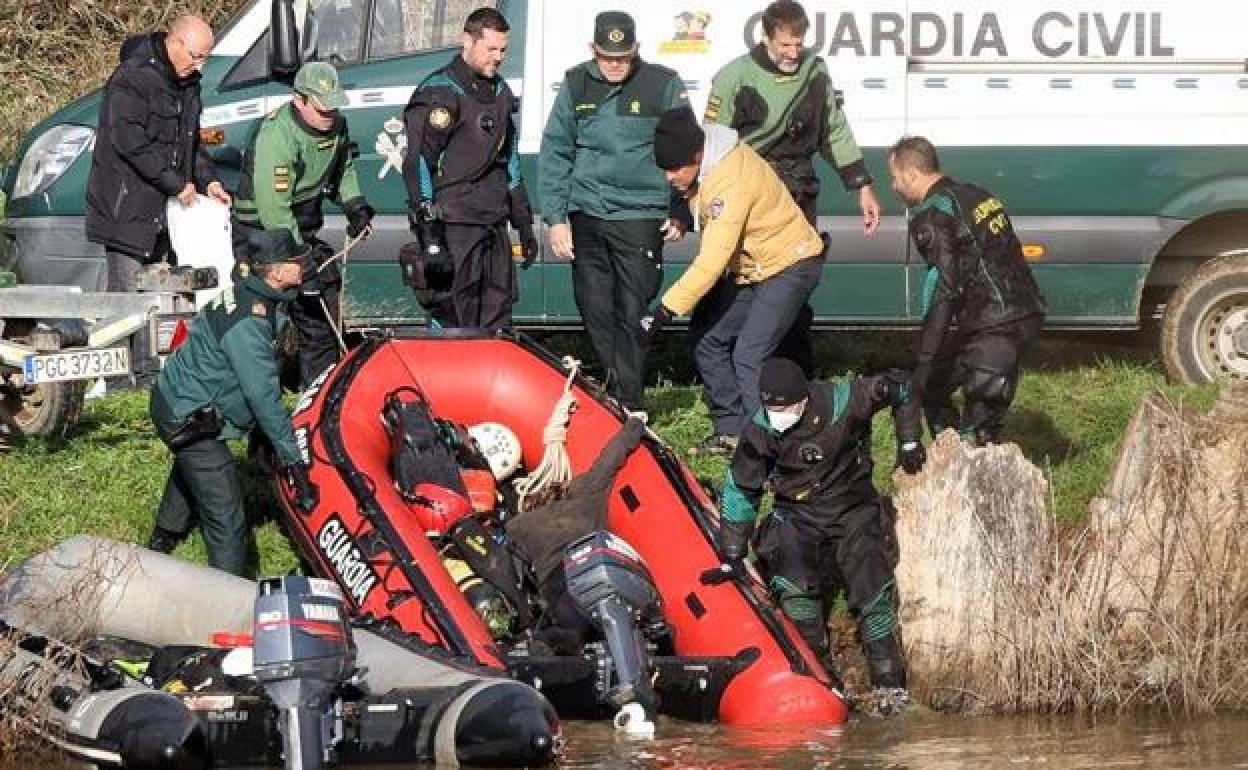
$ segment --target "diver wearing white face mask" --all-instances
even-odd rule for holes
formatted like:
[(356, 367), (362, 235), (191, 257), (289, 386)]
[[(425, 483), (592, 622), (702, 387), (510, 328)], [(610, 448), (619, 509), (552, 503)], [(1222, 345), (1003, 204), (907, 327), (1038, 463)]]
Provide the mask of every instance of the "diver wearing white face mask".
[(898, 463), (908, 472), (917, 472), (923, 464), (920, 406), (911, 396), (909, 372), (898, 372), (831, 383), (808, 383), (799, 366), (788, 359), (771, 358), (762, 365), (759, 392), (762, 407), (741, 433), (723, 489), (719, 547), (727, 563), (745, 558), (766, 484), (775, 492), (775, 509), (764, 521), (754, 545), (761, 567), (780, 606), (832, 674), (836, 675), (827, 640), (819, 566), (830, 556), (847, 589), (849, 607), (858, 620), (872, 685), (904, 698), (905, 670), (897, 630), (897, 601), (892, 567), (881, 523), (882, 500), (872, 481), (871, 434), (872, 415), (886, 407), (892, 407), (899, 448)]
[(799, 422), (809, 400), (805, 398), (795, 404), (765, 409), (768, 421), (773, 429), (780, 433), (785, 433)]

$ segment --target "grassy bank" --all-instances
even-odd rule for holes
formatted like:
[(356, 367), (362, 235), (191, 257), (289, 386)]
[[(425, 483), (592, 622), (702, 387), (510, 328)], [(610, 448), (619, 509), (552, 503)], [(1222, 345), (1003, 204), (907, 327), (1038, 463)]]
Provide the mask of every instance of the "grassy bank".
[[(75, 436), (61, 447), (38, 441), (27, 442), (0, 458), (0, 562), (20, 558), (80, 532), (138, 541), (147, 536), (168, 470), (170, 455), (153, 435), (146, 413), (146, 394), (129, 392), (90, 402), (87, 417)], [(1158, 388), (1201, 409), (1212, 400), (1213, 389), (1168, 386), (1151, 356), (1126, 348), (1108, 348), (1064, 341), (1046, 341), (1032, 358), (1006, 429), (1007, 439), (1016, 441), (1052, 482), (1052, 513), (1064, 523), (1084, 519), (1088, 501), (1099, 493), (1120, 444), (1123, 429), (1144, 394)], [(698, 387), (672, 383), (671, 377), (685, 377), (675, 339), (658, 364), (665, 381), (649, 390), (652, 423), (659, 434), (682, 452), (709, 432), (709, 421)], [(893, 363), (888, 356), (899, 347), (882, 338), (842, 335), (821, 343), (821, 376), (838, 376), (848, 369), (874, 370)], [(274, 521), (262, 521), (258, 528), (262, 571), (272, 574), (289, 570), (298, 564)], [(874, 436), (877, 482), (886, 489), (894, 451), (891, 421), (881, 413)], [(719, 481), (724, 467), (722, 460), (694, 458), (691, 463), (697, 472)], [(199, 561), (204, 557), (198, 535), (180, 547), (179, 554)], [(255, 509), (269, 511), (262, 488), (251, 489)]]

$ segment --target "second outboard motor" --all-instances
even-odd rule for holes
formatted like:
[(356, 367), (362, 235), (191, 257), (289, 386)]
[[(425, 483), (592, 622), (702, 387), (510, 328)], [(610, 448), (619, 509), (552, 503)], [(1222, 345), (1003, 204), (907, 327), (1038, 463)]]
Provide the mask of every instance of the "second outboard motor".
[(337, 586), (329, 581), (299, 576), (289, 576), (261, 580), (255, 605), (254, 636), (254, 674), (279, 712), (286, 770), (316, 770), (332, 760), (332, 748), (341, 738), (341, 720), (335, 696), (338, 688), (354, 671), (355, 647), (347, 617), (345, 602)]
[(609, 532), (596, 531), (566, 546), (563, 565), (568, 591), (581, 611), (602, 631), (615, 672), (615, 686), (606, 683), (606, 700), (620, 709), (615, 720), (616, 728), (635, 734), (652, 734), (657, 698), (648, 681), (649, 662), (641, 626), (642, 621), (658, 614), (659, 598), (653, 580), (637, 552), (625, 541)]

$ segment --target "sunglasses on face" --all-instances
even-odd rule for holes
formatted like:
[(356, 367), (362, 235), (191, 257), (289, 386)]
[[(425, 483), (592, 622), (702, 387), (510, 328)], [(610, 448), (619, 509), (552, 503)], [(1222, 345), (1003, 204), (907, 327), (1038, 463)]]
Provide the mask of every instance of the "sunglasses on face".
[(208, 51), (202, 52), (198, 52), (193, 49), (188, 41), (184, 38), (180, 38), (180, 43), (193, 62), (200, 63), (205, 62), (211, 52)]

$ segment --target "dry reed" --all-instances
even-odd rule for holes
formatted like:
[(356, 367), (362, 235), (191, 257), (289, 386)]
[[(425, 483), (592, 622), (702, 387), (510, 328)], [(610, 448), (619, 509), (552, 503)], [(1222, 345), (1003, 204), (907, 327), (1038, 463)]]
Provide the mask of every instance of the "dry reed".
[[(969, 632), (961, 648), (930, 650), (924, 626), (910, 622), (905, 631), (916, 691), (929, 705), (946, 710), (1009, 713), (1108, 713), (1150, 708), (1185, 717), (1248, 707), (1248, 573), (1242, 532), (1248, 523), (1248, 392), (1228, 388), (1208, 416), (1196, 416), (1157, 394), (1146, 398), (1132, 421), (1105, 497), (1094, 501), (1088, 525), (1058, 537), (1040, 499), (1024, 505), (970, 507), (977, 527), (957, 543), (944, 536), (945, 550), (912, 570), (919, 574), (957, 573), (950, 580), (984, 570), (984, 578), (970, 581), (979, 599), (963, 598), (976, 617), (959, 628)], [(898, 522), (904, 560), (925, 557), (915, 532), (950, 531), (949, 510), (904, 512)], [(1003, 474), (982, 480), (985, 487), (1022, 489), (1028, 486), (1018, 463), (998, 465)], [(911, 580), (911, 598), (923, 602), (931, 590)], [(1002, 514), (1014, 521), (1009, 532), (992, 530)], [(917, 492), (906, 487), (898, 498), (913, 505)], [(983, 450), (965, 449), (955, 468)], [(1043, 533), (1032, 540), (1018, 537), (1021, 530)], [(903, 594), (903, 616), (916, 616)], [(919, 488), (941, 483), (927, 477), (916, 482)], [(1019, 571), (1019, 562), (1033, 562), (1036, 569)]]

